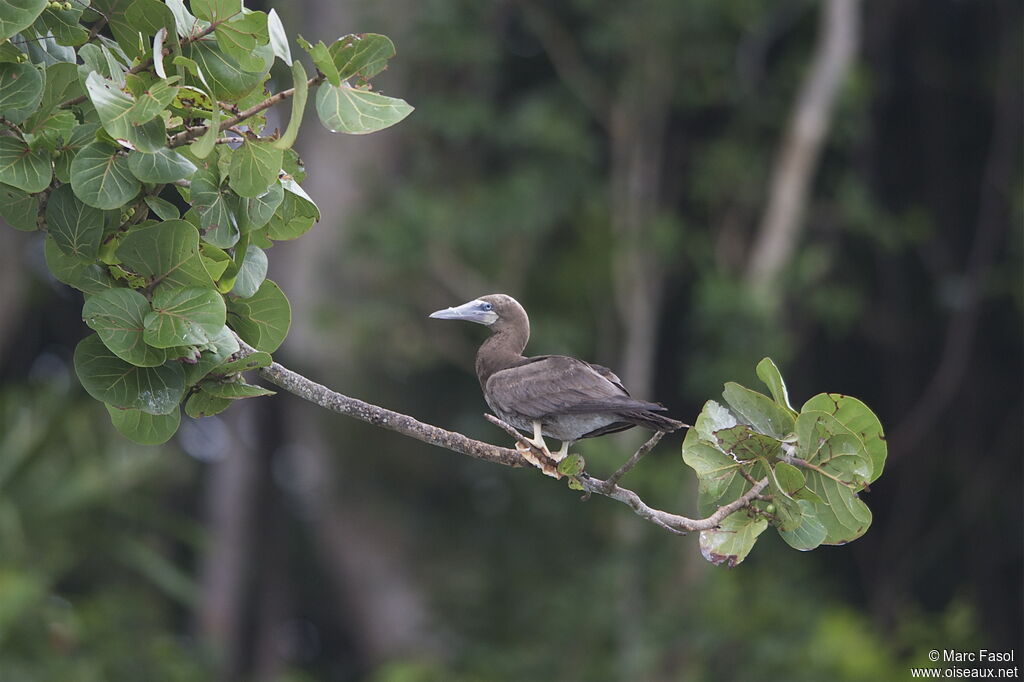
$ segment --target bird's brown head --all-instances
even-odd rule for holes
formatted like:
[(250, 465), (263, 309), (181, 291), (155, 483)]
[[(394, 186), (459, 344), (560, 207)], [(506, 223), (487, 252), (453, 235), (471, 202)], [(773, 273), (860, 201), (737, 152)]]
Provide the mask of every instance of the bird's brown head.
[(430, 318), (459, 320), (475, 322), (489, 327), (493, 333), (497, 334), (502, 332), (514, 330), (528, 338), (529, 334), (529, 321), (526, 313), (522, 306), (512, 297), (504, 294), (491, 294), (473, 300), (456, 307), (440, 310), (431, 314)]

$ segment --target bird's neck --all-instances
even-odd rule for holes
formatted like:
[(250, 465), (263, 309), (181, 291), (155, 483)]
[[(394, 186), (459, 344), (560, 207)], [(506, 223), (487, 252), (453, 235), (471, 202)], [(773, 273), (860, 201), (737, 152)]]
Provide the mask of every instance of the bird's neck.
[(522, 354), (528, 340), (528, 332), (511, 328), (506, 328), (495, 332), (483, 342), (478, 351), (476, 358), (476, 371), (481, 387), (485, 387), (490, 376), (497, 372), (515, 365), (524, 359)]

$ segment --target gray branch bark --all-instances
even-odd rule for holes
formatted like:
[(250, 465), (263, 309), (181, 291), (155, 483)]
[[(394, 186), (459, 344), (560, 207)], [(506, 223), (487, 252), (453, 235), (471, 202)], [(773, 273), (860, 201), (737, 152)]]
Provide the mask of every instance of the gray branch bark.
[(768, 205), (751, 253), (747, 275), (748, 284), (755, 291), (774, 291), (782, 271), (790, 261), (799, 237), (812, 177), (818, 161), (833, 107), (841, 85), (853, 62), (858, 46), (860, 0), (828, 0), (822, 7), (818, 40), (809, 73), (801, 89), (784, 139), (777, 155), (769, 191)]

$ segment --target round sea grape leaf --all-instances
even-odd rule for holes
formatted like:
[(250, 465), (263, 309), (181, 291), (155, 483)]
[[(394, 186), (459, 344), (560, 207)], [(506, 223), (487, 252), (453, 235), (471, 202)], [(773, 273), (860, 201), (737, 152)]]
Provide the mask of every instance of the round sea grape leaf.
[(208, 287), (212, 285), (212, 279), (203, 264), (199, 252), (199, 235), (195, 227), (184, 220), (169, 220), (148, 227), (132, 229), (122, 240), (116, 252), (121, 262), (139, 275), (146, 278), (152, 284), (168, 283), (180, 287)]
[(5, 0), (0, 6), (0, 39), (8, 38), (31, 26), (47, 6), (47, 0)]
[(134, 99), (128, 94), (124, 92), (112, 81), (93, 71), (86, 77), (85, 84), (87, 93), (94, 106), (105, 130), (114, 138), (120, 140), (129, 140), (133, 134), (131, 121), (129, 116), (135, 104)]
[(794, 425), (794, 418), (792, 413), (764, 395), (733, 382), (727, 382), (724, 387), (723, 396), (733, 412), (761, 433), (776, 438), (782, 438), (793, 431)]
[(239, 62), (240, 67), (248, 71), (259, 71), (265, 66), (262, 56), (256, 51), (260, 46), (268, 44), (269, 40), (267, 15), (262, 12), (254, 11), (234, 17), (229, 21), (218, 24), (215, 30), (215, 35), (219, 49)]
[[(232, 58), (222, 53), (216, 46), (205, 41), (197, 41), (181, 46), (183, 56), (194, 61), (202, 72), (216, 99), (233, 101), (242, 97), (249, 92), (262, 85), (274, 57), (272, 50), (266, 45), (266, 51), (269, 55), (269, 62), (264, 58), (264, 67), (257, 71), (246, 71)], [(203, 87), (203, 83), (196, 77), (189, 74), (186, 78), (186, 84), (197, 87)], [(255, 52), (263, 55), (263, 48), (258, 48)]]
[(13, 228), (22, 231), (34, 231), (38, 229), (38, 220), (39, 198), (14, 187), (7, 185), (0, 184), (0, 216)]
[(50, 155), (47, 151), (43, 150), (32, 151), (25, 142), (18, 138), (2, 136), (0, 140), (0, 182), (17, 188), (30, 193), (40, 192), (50, 184), (53, 170)]
[(175, 220), (180, 218), (180, 213), (177, 207), (173, 204), (159, 197), (153, 196), (145, 196), (145, 202), (150, 209), (162, 220)]
[(365, 32), (364, 34), (351, 34), (341, 37), (327, 49), (342, 81), (355, 77), (367, 81), (387, 67), (387, 63), (396, 53), (394, 44), (387, 36)]
[(266, 193), (271, 184), (277, 180), (283, 160), (283, 150), (276, 148), (268, 142), (257, 142), (246, 140), (241, 146), (232, 152), (228, 181), (230, 186), (239, 196), (249, 198), (256, 197)]
[(98, 123), (78, 124), (71, 132), (70, 137), (57, 147), (58, 156), (54, 161), (54, 174), (61, 183), (71, 183), (71, 165), (79, 150), (89, 143), (95, 140), (96, 134), (100, 127)]
[(128, 154), (128, 165), (130, 170), (135, 177), (144, 182), (159, 183), (168, 183), (189, 177), (196, 171), (196, 166), (183, 156), (172, 149), (164, 147), (152, 153), (134, 151)]
[(191, 395), (186, 402), (185, 407), (186, 414), (196, 419), (215, 415), (227, 409), (234, 401), (230, 399), (217, 397), (210, 394), (203, 390), (199, 390)]
[(44, 243), (44, 255), (47, 267), (56, 279), (83, 292), (91, 294), (97, 294), (114, 286), (114, 282), (106, 268), (93, 262), (84, 261), (72, 256), (65, 255), (56, 244), (52, 237), (47, 237)]
[(217, 166), (212, 163), (203, 168), (199, 168), (192, 176), (190, 200), (198, 214), (204, 241), (219, 248), (229, 248), (235, 245), (240, 237), (240, 231), (237, 218), (231, 206), (233, 198), (228, 190), (221, 185)]
[(173, 362), (157, 367), (137, 367), (126, 362), (107, 349), (98, 335), (94, 334), (82, 340), (76, 347), (74, 357), (75, 370), (84, 388), (93, 398), (117, 407), (142, 410), (148, 414), (169, 414), (176, 409), (185, 392), (184, 374), (180, 363)]
[(97, 257), (104, 228), (104, 214), (99, 209), (86, 205), (76, 197), (71, 187), (67, 185), (61, 185), (52, 192), (46, 205), (45, 214), (48, 234), (52, 237), (57, 245), (66, 255), (87, 261), (93, 261)]
[(716, 565), (725, 565), (732, 568), (741, 563), (750, 552), (758, 537), (767, 527), (768, 523), (765, 519), (748, 516), (745, 510), (740, 510), (728, 516), (716, 530), (701, 531), (699, 543), (701, 552), (706, 560)]
[(238, 203), (238, 210), (234, 211), (238, 218), (238, 222), (241, 233), (244, 234), (263, 227), (268, 223), (284, 199), (285, 191), (280, 183), (272, 183), (267, 191), (256, 197), (250, 198), (239, 198)]
[(241, 298), (248, 298), (254, 296), (265, 279), (268, 268), (268, 258), (262, 249), (250, 244), (247, 248), (244, 261), (236, 276), (235, 282), (230, 293)]
[(44, 81), (42, 72), (35, 65), (28, 63), (0, 63), (0, 111), (4, 111), (4, 117), (9, 121), (16, 124), (21, 124), (35, 111), (41, 100), (44, 88)]
[(870, 479), (872, 472), (872, 464), (862, 440), (851, 430), (831, 415), (822, 411), (811, 410), (802, 412), (796, 421), (797, 453), (799, 457), (823, 469), (836, 478), (859, 489)]
[(238, 333), (241, 338), (258, 350), (273, 353), (281, 344), (287, 335), (291, 319), (291, 312), (288, 300), (276, 283), (268, 279), (261, 285), (254, 296), (244, 299), (228, 299), (228, 323)]
[(144, 339), (144, 319), (152, 312), (149, 302), (141, 293), (131, 289), (118, 287), (109, 289), (89, 297), (83, 308), (82, 315), (87, 325), (97, 333), (107, 348), (120, 358), (136, 366), (153, 367), (163, 365), (167, 359), (167, 352), (162, 348), (156, 348), (147, 344)]
[(779, 530), (779, 534), (785, 542), (795, 549), (802, 551), (812, 550), (819, 546), (826, 539), (827, 531), (825, 527), (818, 518), (814, 504), (805, 500), (799, 500), (798, 504), (803, 518), (801, 523), (794, 530), (788, 531)]
[(351, 134), (367, 134), (387, 128), (401, 121), (413, 111), (413, 107), (403, 100), (386, 96), (365, 90), (360, 90), (347, 86), (344, 82), (339, 86), (323, 84), (319, 87), (316, 98), (316, 109), (322, 123), (329, 131)]
[(192, 10), (198, 18), (212, 23), (225, 21), (241, 13), (242, 11), (242, 0), (193, 0), (191, 3)]
[(732, 427), (718, 430), (714, 432), (718, 448), (740, 460), (763, 459), (773, 458), (781, 448), (781, 441), (757, 432), (742, 423)]
[(880, 476), (883, 470), (887, 456), (887, 444), (882, 426), (877, 416), (861, 401), (856, 398), (836, 393), (823, 393), (812, 397), (802, 406), (801, 411), (819, 410), (830, 414), (861, 439), (872, 462), (872, 473), (868, 481), (872, 482)]
[(282, 202), (268, 223), (265, 230), (266, 236), (276, 241), (295, 239), (309, 230), (320, 218), (319, 209), (297, 183), (289, 179), (282, 179), (281, 185), (285, 190)]
[(127, 157), (116, 147), (105, 141), (96, 140), (84, 146), (76, 155), (70, 166), (71, 184), (76, 196), (88, 205), (105, 210), (119, 208), (136, 196), (141, 186), (128, 167)]
[(179, 287), (165, 282), (155, 289), (152, 301), (152, 311), (146, 314), (143, 337), (147, 344), (160, 348), (206, 344), (219, 333), (225, 324), (226, 309), (223, 298), (215, 289), (198, 287)]
[(159, 445), (169, 440), (177, 430), (180, 424), (180, 411), (176, 409), (168, 414), (156, 415), (149, 414), (137, 409), (123, 409), (104, 403), (113, 425), (121, 434), (136, 443), (144, 445)]

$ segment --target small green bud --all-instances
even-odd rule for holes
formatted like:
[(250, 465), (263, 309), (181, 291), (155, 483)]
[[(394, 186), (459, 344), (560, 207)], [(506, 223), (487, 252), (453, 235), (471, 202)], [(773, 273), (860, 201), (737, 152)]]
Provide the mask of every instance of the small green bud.
[(776, 508), (774, 504), (769, 503), (765, 508), (765, 512), (769, 514), (774, 514), (776, 510)]
[(69, 2), (63, 2), (62, 7), (65, 11), (69, 11), (73, 9), (72, 4)]

